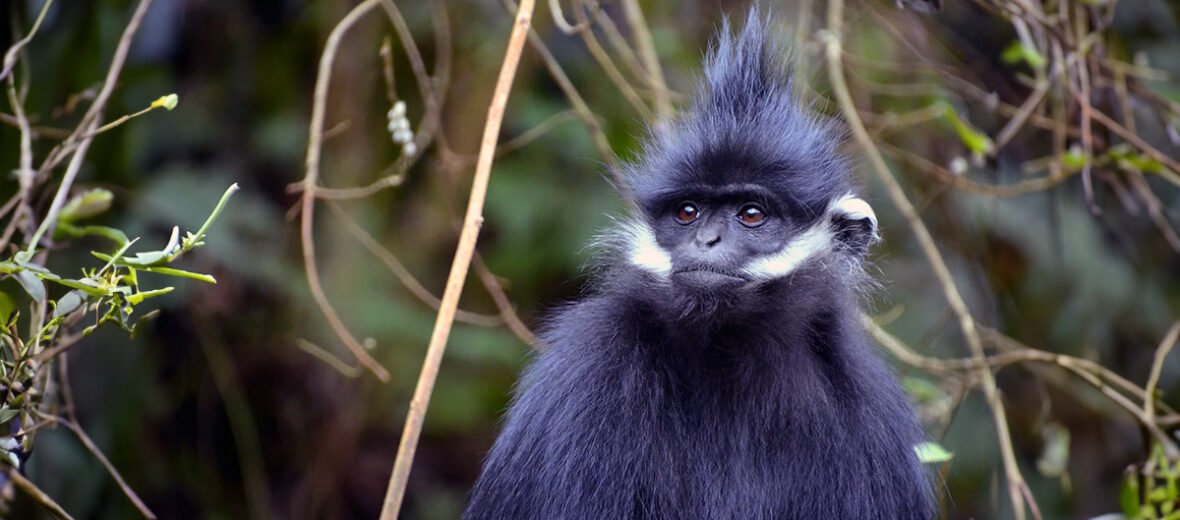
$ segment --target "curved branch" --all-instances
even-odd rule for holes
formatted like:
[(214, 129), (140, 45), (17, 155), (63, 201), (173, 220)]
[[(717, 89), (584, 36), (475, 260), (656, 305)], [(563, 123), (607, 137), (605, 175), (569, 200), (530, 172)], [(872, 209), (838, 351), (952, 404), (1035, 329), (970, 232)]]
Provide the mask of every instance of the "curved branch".
[(313, 109), (309, 130), (308, 150), (306, 160), (306, 170), (301, 197), (301, 241), (305, 272), (314, 299), (337, 336), (358, 360), (382, 382), (387, 382), (390, 376), (387, 370), (381, 366), (349, 332), (328, 300), (320, 283), (315, 255), (313, 229), (314, 203), (321, 156), (327, 96), (332, 67), (340, 42), (346, 32), (360, 19), (376, 7), (381, 0), (365, 0), (350, 11), (333, 29), (328, 38), (320, 61), (313, 99)]

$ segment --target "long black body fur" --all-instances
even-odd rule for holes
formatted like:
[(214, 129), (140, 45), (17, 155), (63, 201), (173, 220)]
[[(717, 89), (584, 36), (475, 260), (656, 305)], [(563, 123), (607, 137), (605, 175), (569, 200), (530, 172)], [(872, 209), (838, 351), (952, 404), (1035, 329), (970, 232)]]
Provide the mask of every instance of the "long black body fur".
[[(559, 309), (541, 332), (544, 349), (524, 373), (500, 436), (472, 493), (466, 520), (503, 519), (928, 519), (932, 513), (928, 480), (911, 447), (924, 437), (896, 381), (870, 348), (858, 322), (856, 277), (826, 261), (811, 261), (785, 277), (760, 286), (756, 298), (693, 306), (663, 278), (627, 262), (622, 250), (611, 252), (584, 299)], [(716, 182), (713, 164), (758, 177), (757, 182), (781, 185), (796, 198), (799, 219), (815, 218), (849, 184), (830, 127), (809, 117), (788, 98), (789, 83), (755, 14), (735, 39), (726, 28), (709, 57), (708, 84), (690, 112), (667, 137), (654, 140), (642, 160), (631, 166), (632, 189), (644, 206), (684, 184)]]

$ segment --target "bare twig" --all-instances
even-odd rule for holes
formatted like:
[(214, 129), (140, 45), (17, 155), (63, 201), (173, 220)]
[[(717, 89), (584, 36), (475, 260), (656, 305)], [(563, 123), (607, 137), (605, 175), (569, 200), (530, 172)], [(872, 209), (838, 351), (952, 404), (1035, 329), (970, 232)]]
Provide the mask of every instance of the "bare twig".
[[(600, 65), (610, 81), (618, 88), (628, 102), (644, 120), (650, 122), (655, 120), (654, 114), (619, 70), (610, 56), (603, 48), (592, 30), (584, 30), (579, 33), (592, 56)], [(591, 10), (590, 16), (594, 18), (601, 16), (597, 2), (593, 0), (576, 0), (574, 14), (580, 25), (593, 21), (587, 15), (585, 11), (587, 7)], [(582, 5), (588, 1), (590, 6)]]
[(362, 373), (362, 369), (358, 366), (350, 365), (339, 358), (330, 352), (307, 340), (300, 338), (296, 338), (295, 341), (297, 347), (324, 363), (345, 377), (350, 378), (354, 378), (359, 377)]
[(1155, 403), (1156, 399), (1155, 394), (1164, 359), (1175, 345), (1180, 334), (1180, 321), (1176, 321), (1168, 331), (1156, 350), (1148, 380), (1144, 388), (1145, 396), (1143, 409), (1145, 417), (1154, 418), (1155, 414)]
[[(617, 159), (611, 148), (597, 116), (593, 112), (551, 52), (534, 30), (530, 30), (529, 37), (529, 42), (533, 49), (540, 55), (550, 74), (574, 109), (579, 114), (603, 160), (612, 172), (616, 171)], [(512, 0), (506, 0), (507, 4), (512, 4)], [(616, 181), (621, 182), (621, 178)]]
[(102, 465), (127, 497), (145, 518), (153, 520), (157, 518), (129, 486), (116, 469), (80, 426), (72, 421), (58, 416), (47, 415), (43, 418), (65, 426), (75, 435), (84, 446)]
[[(422, 302), (437, 311), (442, 302), (422, 285), (396, 257), (392, 252), (382, 246), (353, 220), (337, 203), (329, 201), (328, 207), (339, 220), (343, 223), (346, 230), (371, 253), (385, 264), (388, 268), (407, 290)], [(497, 315), (487, 315), (461, 310), (456, 310), (456, 320), (470, 324), (488, 327), (497, 327), (504, 323), (501, 317)]]
[(17, 56), (24, 47), (33, 39), (54, 0), (47, 0), (41, 9), (29, 33), (9, 47), (4, 56), (3, 67), (0, 71), (0, 81), (9, 76), (17, 61)]
[[(73, 133), (66, 143), (77, 143), (70, 161), (45, 218), (29, 243), (29, 252), (36, 247), (40, 237), (47, 231), (51, 237), (56, 224), (57, 214), (68, 198), (70, 189), (80, 169), (94, 136), (90, 134), (100, 126), (101, 114), (114, 89), (130, 48), (131, 43), (153, 0), (140, 0), (118, 43), (101, 90)], [(48, 157), (46, 163), (52, 162), (54, 158)], [(59, 158), (69, 152), (64, 150)], [(42, 170), (46, 170), (46, 165), (42, 165)], [(65, 149), (71, 148), (66, 144)]]
[(990, 197), (1001, 198), (1011, 198), (1047, 189), (1057, 185), (1069, 178), (1071, 174), (1063, 171), (1058, 173), (1004, 185), (989, 184), (981, 183), (953, 173), (921, 156), (887, 143), (880, 143), (880, 149), (895, 158), (910, 164), (921, 171), (931, 173), (940, 180), (957, 189)]
[(5, 475), (13, 481), (17, 487), (31, 496), (34, 500), (47, 509), (57, 518), (63, 520), (72, 520), (71, 516), (47, 494), (41, 490), (14, 468), (10, 467), (4, 470)]
[(1088, 360), (1031, 348), (1009, 337), (994, 331), (988, 331), (989, 342), (1005, 351), (983, 358), (939, 359), (920, 355), (865, 316), (862, 320), (873, 339), (901, 362), (932, 373), (941, 374), (976, 371), (987, 367), (998, 369), (1009, 365), (1032, 362), (1057, 366), (1072, 373), (1088, 383), (1134, 416), (1170, 454), (1177, 454), (1176, 446), (1160, 427), (1160, 420), (1135, 404), (1115, 387), (1143, 400), (1148, 394), (1145, 389), (1137, 386), (1099, 364)]
[(497, 280), (495, 274), (491, 272), (484, 262), (481, 255), (477, 252), (474, 257), (474, 265), (477, 275), (500, 311), (500, 316), (510, 330), (524, 343), (535, 348), (539, 347), (536, 336), (523, 322), (517, 314), (503, 288)]
[(381, 520), (394, 520), (398, 515), (424, 418), (460, 297), (475, 248), (483, 218), (482, 211), (501, 122), (531, 21), (536, 0), (522, 0), (516, 15), (504, 59), (489, 108), (478, 160), (462, 231), (444, 293), (441, 307), (409, 410), (381, 514)]
[(1099, 110), (1091, 110), (1090, 117), (1104, 126), (1156, 161), (1164, 165), (1167, 168), (1155, 173), (1174, 185), (1180, 186), (1180, 162), (1163, 153), (1129, 130)]
[[(414, 75), (426, 108), (419, 123), (413, 140), (415, 153), (403, 153), (394, 164), (385, 170), (381, 177), (367, 185), (358, 187), (338, 188), (314, 186), (315, 198), (341, 200), (363, 198), (385, 189), (399, 186), (404, 182), (406, 174), (422, 155), (424, 150), (433, 142), (440, 124), (440, 115), (449, 75), (450, 46), (446, 10), (443, 2), (436, 2), (436, 33), (439, 48), (436, 58), (436, 77), (432, 79), (426, 72), (424, 61), (401, 12), (392, 0), (381, 0), (381, 4), (397, 33)], [(288, 192), (299, 192), (307, 188), (306, 183), (300, 182), (288, 186)]]
[(64, 407), (68, 420), (46, 414), (45, 419), (62, 424), (71, 430), (91, 453), (95, 456), (114, 479), (122, 491), (141, 513), (146, 518), (153, 519), (157, 517), (153, 514), (125, 481), (101, 451), (86, 434), (79, 424), (76, 415), (76, 410), (68, 374), (68, 357), (63, 352), (57, 360)]
[(656, 96), (655, 101), (657, 117), (657, 128), (668, 121), (673, 115), (673, 108), (668, 95), (668, 88), (664, 78), (664, 74), (657, 56), (651, 32), (640, 8), (637, 0), (624, 0), (622, 4), (624, 13), (630, 28), (635, 37), (637, 51), (643, 63), (647, 76)]
[[(861, 122), (843, 75), (842, 50), (843, 0), (834, 0), (828, 3), (828, 27), (825, 35), (829, 78), (843, 114), (852, 130), (857, 142), (868, 157), (874, 171), (885, 186), (894, 203), (905, 218), (926, 256), (950, 306), (958, 317), (963, 334), (973, 357), (980, 361), (985, 359), (983, 347), (975, 322), (955, 285), (953, 278), (930, 234), (887, 165)], [(977, 371), (983, 383), (985, 396), (992, 410), (1008, 485), (1009, 496), (1017, 520), (1025, 519), (1025, 508), (1022, 489), (1026, 485), (1016, 461), (1002, 401), (989, 368), (983, 366)]]
[(1017, 133), (1036, 109), (1040, 106), (1045, 96), (1049, 89), (1049, 83), (1046, 81), (1037, 83), (1034, 90), (1020, 107), (1015, 114), (997, 135), (994, 141), (996, 153), (1007, 144)]
[(555, 24), (559, 30), (568, 35), (576, 33), (584, 30), (589, 26), (589, 22), (584, 21), (576, 25), (572, 25), (566, 20), (559, 0), (548, 0), (550, 12)]
[[(541, 122), (517, 136), (498, 145), (495, 155), (498, 158), (528, 145), (544, 135), (565, 121), (578, 117), (576, 110), (565, 110), (553, 114)], [(446, 160), (467, 166), (474, 164), (478, 157), (478, 154), (466, 154), (447, 150), (442, 153), (449, 156)]]
[(389, 380), (389, 373), (361, 346), (347, 329), (328, 300), (319, 280), (314, 247), (313, 219), (314, 215), (314, 201), (317, 187), (327, 96), (332, 67), (340, 42), (346, 32), (360, 19), (376, 7), (383, 0), (366, 0), (352, 9), (333, 29), (328, 38), (320, 61), (313, 98), (313, 110), (310, 124), (305, 176), (301, 198), (301, 232), (304, 266), (310, 289), (317, 304), (338, 337), (364, 367), (385, 383)]

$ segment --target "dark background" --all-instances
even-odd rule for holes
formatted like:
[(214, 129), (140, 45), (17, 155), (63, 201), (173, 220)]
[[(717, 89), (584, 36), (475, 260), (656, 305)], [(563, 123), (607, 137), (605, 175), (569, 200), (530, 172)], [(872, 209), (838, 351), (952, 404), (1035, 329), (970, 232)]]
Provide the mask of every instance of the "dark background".
[[(242, 186), (206, 241), (181, 267), (217, 276), (218, 285), (140, 277), (144, 286), (177, 284), (178, 290), (153, 302), (163, 314), (135, 341), (109, 327), (77, 345), (68, 358), (79, 420), (131, 485), (162, 518), (376, 518), (435, 313), (416, 298), (321, 205), (316, 214), (317, 255), (327, 294), (354, 335), (375, 340), (373, 354), (393, 375), (387, 385), (366, 374), (350, 379), (296, 347), (302, 338), (349, 359), (312, 301), (302, 267), (297, 219), (286, 216), (299, 200), (287, 187), (302, 178), (315, 70), (325, 38), (354, 2), (334, 0), (156, 0), (141, 29), (104, 119), (134, 112), (170, 91), (181, 96), (177, 110), (151, 112), (97, 138), (77, 185), (106, 187), (116, 194), (114, 209), (99, 220), (151, 245), (162, 244), (173, 225), (194, 229), (232, 181)], [(1157, 343), (1180, 312), (1180, 257), (1146, 216), (1105, 188), (1097, 193), (1100, 216), (1087, 211), (1078, 177), (1049, 190), (1005, 200), (964, 193), (900, 163), (891, 163), (930, 227), (977, 319), (1037, 348), (1093, 359), (1142, 385)], [(535, 327), (550, 307), (577, 296), (592, 252), (584, 246), (624, 210), (584, 125), (570, 116), (530, 144), (496, 159), (478, 249), (528, 326)], [(998, 372), (1019, 460), (1046, 518), (1087, 518), (1116, 510), (1122, 470), (1146, 457), (1148, 449), (1133, 418), (1083, 381), (1045, 366), (1017, 365)], [(402, 519), (457, 518), (529, 348), (508, 330), (458, 323), (452, 333), (414, 466)], [(898, 10), (892, 1), (865, 0), (847, 5), (848, 52), (883, 63), (910, 60), (913, 44), (985, 91), (1018, 105), (1028, 91), (998, 56), (1015, 35), (1003, 19), (968, 2), (950, 2), (937, 14)], [(410, 171), (403, 185), (340, 204), (429, 290), (441, 296), (473, 170), (434, 145)], [(399, 154), (385, 130), (386, 100), (377, 48), (393, 31), (384, 15), (373, 13), (347, 34), (333, 72), (326, 127), (349, 123), (326, 143), (321, 183), (335, 187), (364, 185), (378, 178)], [(31, 83), (26, 109), (42, 125), (71, 128), (83, 109), (68, 110), (66, 99), (101, 82), (132, 1), (58, 2), (28, 49)], [(962, 336), (908, 228), (867, 172), (860, 181), (882, 221), (884, 240), (872, 255), (872, 271), (882, 285), (867, 302), (891, 332), (929, 356), (966, 357)], [(958, 403), (956, 388), (899, 365), (908, 387), (935, 392), (923, 405), (930, 433), (956, 454), (946, 471), (950, 518), (1006, 518), (1010, 516), (990, 413), (977, 386)], [(442, 117), (446, 144), (456, 154), (475, 154), (512, 17), (496, 0), (446, 1), (452, 39), (451, 76)], [(78, 518), (133, 518), (136, 512), (101, 466), (62, 428), (40, 432), (27, 474)], [(634, 155), (645, 127), (577, 37), (556, 31), (545, 2), (539, 2), (535, 26), (600, 120), (612, 149), (623, 158)], [(672, 90), (690, 94), (708, 38), (725, 12), (744, 13), (744, 2), (641, 2)], [(1110, 44), (1122, 61), (1141, 55), (1153, 66), (1180, 74), (1180, 30), (1175, 2), (1119, 1)], [(501, 142), (522, 134), (570, 106), (533, 49), (526, 47), (504, 121)], [(909, 128), (890, 137), (940, 165), (966, 153), (948, 125), (935, 123)], [(1021, 163), (1042, 153), (1044, 136), (1025, 131), (997, 158), (970, 172), (996, 184), (1022, 179)], [(802, 64), (803, 95), (820, 112), (838, 112), (824, 80), (822, 54), (807, 46), (794, 49)], [(984, 105), (945, 88), (940, 77), (913, 75), (989, 134), (1004, 123)], [(398, 1), (430, 68), (439, 50), (432, 32), (433, 2)], [(1060, 425), (1071, 433), (1065, 475), (1039, 473), (1047, 425)], [(405, 55), (393, 37), (396, 85), (416, 126), (424, 108)], [(3, 2), (0, 41), (11, 41), (11, 22), (27, 27), (41, 1)], [(69, 273), (96, 263), (84, 251), (109, 247), (97, 239), (53, 257), (53, 269)], [(858, 106), (880, 113), (913, 109), (917, 100), (855, 91)], [(460, 308), (493, 315), (496, 306), (473, 276)], [(1150, 177), (1173, 225), (1180, 222), (1180, 189)], [(18, 144), (15, 128), (0, 124), (0, 164), (15, 169)], [(799, 4), (766, 2), (792, 42)], [(872, 84), (895, 72), (848, 62), (850, 81)], [(1164, 365), (1161, 388), (1170, 403), (1180, 367), (1174, 358)], [(1177, 158), (1161, 127), (1144, 123), (1139, 131)], [(1180, 101), (1180, 83), (1153, 82), (1151, 89)], [(14, 518), (44, 514), (18, 498)], [(816, 6), (811, 31), (823, 24), (823, 2)], [(621, 21), (618, 7), (607, 1), (607, 14)], [(6, 279), (0, 289), (15, 294), (20, 288)]]

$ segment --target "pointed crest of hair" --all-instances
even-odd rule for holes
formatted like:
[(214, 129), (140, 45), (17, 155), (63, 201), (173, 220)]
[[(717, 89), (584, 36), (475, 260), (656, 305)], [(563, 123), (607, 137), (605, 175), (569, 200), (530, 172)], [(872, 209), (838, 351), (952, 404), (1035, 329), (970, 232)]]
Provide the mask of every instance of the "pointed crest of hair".
[(820, 119), (793, 97), (790, 62), (764, 14), (755, 8), (751, 10), (742, 29), (735, 34), (729, 22), (725, 20), (705, 59), (704, 81), (686, 112), (664, 132), (653, 135), (639, 160), (624, 169), (630, 185), (642, 206), (649, 207), (654, 202), (685, 187), (748, 183), (763, 185), (797, 204), (801, 214), (820, 215), (827, 203), (846, 191), (848, 182), (844, 161), (835, 151), (842, 136), (827, 122)]

